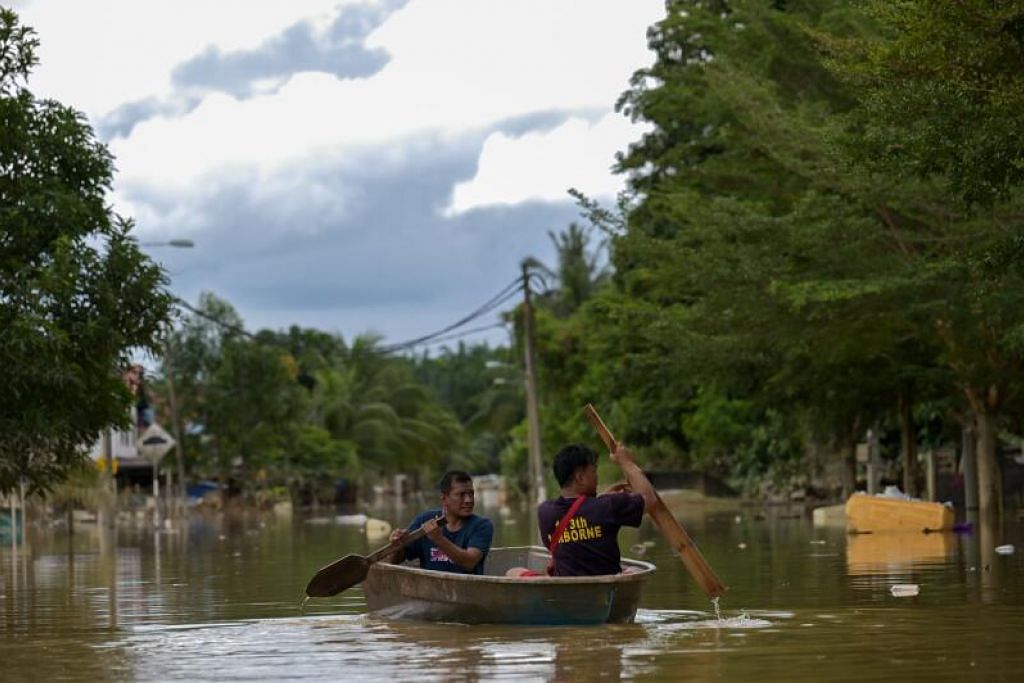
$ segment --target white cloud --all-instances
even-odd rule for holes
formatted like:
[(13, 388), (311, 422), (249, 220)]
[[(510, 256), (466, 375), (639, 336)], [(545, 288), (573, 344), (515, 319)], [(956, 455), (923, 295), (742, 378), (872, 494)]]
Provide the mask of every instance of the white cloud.
[[(183, 194), (191, 187), (216, 185), (218, 177), (247, 170), (265, 176), (308, 160), (344, 159), (380, 145), (417, 136), (477, 132), (509, 118), (545, 111), (609, 110), (633, 71), (651, 60), (645, 41), (645, 29), (663, 14), (663, 0), (413, 0), (386, 19), (367, 39), (367, 47), (384, 49), (392, 58), (380, 72), (368, 79), (343, 79), (320, 71), (295, 74), (279, 89), (241, 100), (222, 93), (207, 94), (198, 107), (182, 115), (174, 110), (136, 125), (127, 138), (116, 138), (110, 145), (118, 164), (117, 188), (148, 186)], [(96, 116), (129, 101), (168, 96), (173, 68), (211, 45), (222, 51), (253, 48), (297, 21), (314, 20), (325, 26), (350, 0), (291, 0), (287, 3), (244, 0), (141, 2), (134, 0), (94, 0), (87, 2), (40, 0), (23, 9), (23, 20), (40, 30), (43, 63), (32, 86)], [(620, 149), (630, 138), (624, 126), (603, 122), (588, 133), (595, 150), (581, 154), (581, 131), (561, 130), (564, 148), (574, 159), (550, 159), (544, 187), (523, 188), (523, 178), (534, 170), (517, 165), (518, 155), (505, 148), (501, 162), (490, 159), (479, 184), (460, 188), (456, 210), (485, 201), (514, 202), (517, 198), (550, 197), (571, 185), (609, 187), (615, 180), (597, 181), (593, 176), (608, 174), (613, 139)], [(507, 174), (511, 193), (500, 194), (500, 175)]]
[[(115, 140), (111, 148), (118, 160), (119, 182), (145, 182), (167, 187), (192, 185), (241, 166), (254, 166), (265, 172), (303, 158), (342, 157), (384, 143), (421, 134), (456, 133), (482, 129), (501, 120), (540, 111), (610, 108), (634, 69), (649, 61), (644, 30), (661, 13), (661, 0), (594, 2), (536, 0), (416, 0), (394, 14), (369, 39), (368, 46), (384, 48), (393, 59), (370, 79), (340, 79), (325, 73), (298, 73), (276, 92), (242, 100), (221, 94), (209, 94), (198, 108), (183, 116), (160, 117), (137, 125), (128, 138)], [(568, 176), (558, 183), (562, 189), (579, 181)], [(610, 158), (600, 160), (600, 172), (607, 172)]]
[(41, 61), (30, 83), (36, 94), (55, 97), (97, 118), (125, 102), (170, 94), (172, 68), (210, 46), (231, 50), (255, 47), (287, 26), (306, 19), (322, 27), (341, 6), (363, 0), (302, 0), (272, 1), (232, 0), (38, 0), (18, 9), (22, 22), (37, 29), (41, 43), (39, 54)]
[(484, 143), (475, 177), (456, 185), (451, 203), (445, 214), (452, 215), (488, 205), (515, 204), (531, 200), (564, 201), (570, 185), (591, 196), (600, 197), (614, 196), (623, 186), (623, 178), (610, 172), (615, 153), (624, 149), (637, 138), (640, 130), (621, 115), (610, 113), (594, 124), (575, 116), (551, 131), (511, 137), (500, 132), (490, 135)]

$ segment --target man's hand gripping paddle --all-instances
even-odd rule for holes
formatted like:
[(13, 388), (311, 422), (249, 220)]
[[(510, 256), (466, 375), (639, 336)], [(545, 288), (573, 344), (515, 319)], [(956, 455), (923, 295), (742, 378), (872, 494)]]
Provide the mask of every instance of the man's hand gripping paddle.
[[(726, 589), (687, 533), (664, 504), (660, 496), (655, 492), (657, 503), (653, 507), (645, 510), (652, 518), (665, 538), (681, 559), (686, 568), (708, 597), (713, 599), (722, 595)], [(585, 414), (610, 452), (614, 452), (619, 445), (591, 404), (587, 404), (584, 409)], [(637, 476), (647, 478), (638, 468), (633, 475), (634, 480)], [(631, 479), (629, 483), (634, 491), (637, 489), (637, 482)]]

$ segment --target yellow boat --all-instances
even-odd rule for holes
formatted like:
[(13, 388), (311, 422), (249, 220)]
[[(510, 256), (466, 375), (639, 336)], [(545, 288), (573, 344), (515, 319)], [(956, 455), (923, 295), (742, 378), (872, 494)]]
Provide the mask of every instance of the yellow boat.
[(846, 504), (847, 530), (851, 533), (867, 533), (887, 531), (913, 531), (918, 532), (929, 531), (952, 530), (954, 523), (954, 513), (951, 508), (939, 503), (910, 500), (893, 497), (869, 495), (858, 493), (851, 496)]

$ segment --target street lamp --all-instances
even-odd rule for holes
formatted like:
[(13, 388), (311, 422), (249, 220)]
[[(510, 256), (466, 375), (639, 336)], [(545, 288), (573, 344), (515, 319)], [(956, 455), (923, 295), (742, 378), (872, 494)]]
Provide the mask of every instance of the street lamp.
[(173, 239), (168, 241), (144, 242), (139, 243), (139, 247), (159, 247), (166, 246), (180, 248), (191, 248), (195, 246), (193, 241), (188, 239)]
[[(171, 346), (169, 338), (164, 342), (164, 357), (173, 435), (175, 439), (175, 450), (179, 491), (179, 512), (184, 513), (186, 495), (185, 488), (184, 461), (182, 437), (172, 374), (173, 370), (173, 359)], [(167, 241), (160, 241), (140, 242), (139, 247), (159, 247), (192, 248), (196, 245), (189, 239), (172, 239)], [(158, 463), (154, 463), (153, 467), (154, 481), (154, 498), (158, 487)], [(155, 512), (157, 524), (159, 527), (159, 501), (155, 500)], [(168, 487), (170, 493), (170, 483)]]

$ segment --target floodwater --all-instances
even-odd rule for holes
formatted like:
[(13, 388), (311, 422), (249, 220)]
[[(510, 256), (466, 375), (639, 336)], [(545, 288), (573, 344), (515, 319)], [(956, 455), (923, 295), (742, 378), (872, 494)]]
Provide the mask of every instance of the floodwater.
[[(383, 543), (329, 518), (279, 517), (263, 514), (193, 516), (185, 526), (158, 535), (147, 529), (119, 529), (116, 542), (92, 525), (79, 525), (72, 538), (64, 531), (30, 527), (25, 549), (0, 548), (0, 680), (433, 680), (634, 681), (660, 680), (859, 681), (1023, 680), (1024, 657), (1024, 525), (1014, 520), (1001, 529), (966, 534), (908, 534), (847, 537), (841, 528), (816, 528), (798, 511), (744, 507), (711, 509), (693, 505), (677, 508), (677, 514), (729, 589), (721, 602), (721, 620), (647, 519), (642, 529), (622, 531), (624, 554), (654, 562), (659, 569), (646, 588), (636, 624), (592, 627), (507, 627), (389, 621), (368, 614), (359, 588), (298, 608), (304, 586), (316, 569), (346, 552), (366, 553)], [(501, 517), (496, 510), (479, 510), (495, 519), (497, 546), (534, 543), (534, 532), (525, 509)], [(417, 509), (376, 510), (374, 516), (405, 523)], [(917, 596), (895, 597), (890, 588), (897, 584), (917, 584)], [(995, 546), (1014, 545), (1014, 554), (998, 554)]]

